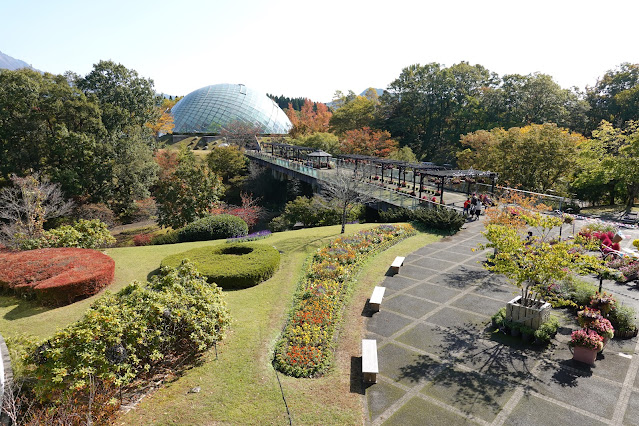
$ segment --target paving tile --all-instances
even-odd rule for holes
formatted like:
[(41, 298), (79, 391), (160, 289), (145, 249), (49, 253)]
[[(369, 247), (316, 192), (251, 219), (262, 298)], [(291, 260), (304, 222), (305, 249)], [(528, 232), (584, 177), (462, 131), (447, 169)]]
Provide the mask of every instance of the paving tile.
[(393, 385), (383, 382), (379, 382), (370, 386), (366, 389), (366, 393), (368, 408), (369, 420), (372, 421), (385, 411), (405, 394), (405, 391)]
[(541, 365), (534, 381), (530, 383), (531, 388), (539, 393), (608, 419), (612, 418), (617, 400), (621, 390), (621, 385), (611, 383), (593, 376), (595, 369), (569, 360), (557, 362), (546, 362)]
[(414, 386), (425, 382), (432, 379), (442, 368), (440, 364), (431, 358), (400, 346), (390, 343), (378, 349), (378, 362), (380, 374), (406, 386)]
[(387, 289), (391, 289), (397, 291), (416, 285), (420, 281), (418, 280), (398, 275), (395, 275), (391, 277), (385, 277), (381, 285), (387, 288)]
[(473, 246), (464, 245), (458, 244), (450, 246), (449, 246), (446, 250), (450, 252), (463, 255), (474, 256), (476, 253), (472, 251)]
[(432, 254), (427, 257), (434, 259), (438, 259), (450, 262), (457, 263), (462, 262), (469, 259), (475, 255), (469, 251), (463, 254), (446, 250), (442, 251), (439, 251)]
[(374, 313), (372, 317), (368, 319), (366, 328), (369, 331), (385, 337), (389, 337), (398, 331), (410, 324), (412, 320), (396, 314), (385, 309), (384, 302), (382, 305), (380, 312)]
[(415, 255), (420, 256), (428, 256), (431, 254), (444, 248), (438, 245), (432, 244), (430, 244), (426, 246), (419, 249), (412, 253)]
[[(511, 345), (507, 345), (486, 339), (480, 334), (476, 339), (473, 346), (469, 347), (467, 351), (461, 354), (459, 362), (468, 367), (499, 380), (510, 382), (522, 382), (534, 380), (535, 376), (530, 372), (537, 362), (537, 354), (521, 343), (521, 339), (517, 338), (510, 340)], [(459, 330), (454, 331), (458, 335), (462, 332)], [(468, 336), (472, 336), (471, 331), (467, 331)]]
[(491, 316), (497, 312), (501, 308), (506, 305), (503, 301), (491, 299), (473, 294), (468, 294), (455, 301), (452, 305), (470, 312), (481, 314), (487, 316)]
[(469, 312), (465, 312), (450, 308), (445, 308), (429, 317), (427, 321), (433, 324), (442, 326), (451, 329), (470, 330), (477, 335), (481, 334), (489, 320), (482, 316)]
[(416, 318), (419, 318), (439, 306), (437, 304), (423, 300), (423, 299), (404, 294), (397, 294), (383, 300), (383, 309), (393, 311)]
[(389, 425), (400, 425), (405, 426), (414, 425), (445, 426), (471, 424), (476, 424), (465, 418), (418, 397), (414, 397), (407, 402), (386, 421), (382, 424)]
[(635, 390), (635, 391), (631, 393), (627, 409), (626, 408), (625, 416), (623, 421), (624, 425), (635, 425), (639, 424), (639, 392)]
[(406, 290), (406, 294), (424, 298), (440, 303), (446, 302), (460, 293), (460, 291), (446, 287), (440, 286), (426, 282), (427, 283), (422, 283), (410, 289)]
[(467, 347), (467, 342), (460, 338), (449, 330), (435, 325), (421, 323), (394, 339), (399, 342), (438, 356), (449, 361), (453, 361), (458, 353)]
[(426, 279), (433, 275), (438, 273), (440, 269), (430, 269), (419, 266), (412, 264), (402, 266), (399, 275), (412, 278), (417, 280), (421, 280)]
[(456, 263), (454, 262), (442, 260), (441, 259), (428, 256), (424, 256), (419, 262), (413, 265), (422, 268), (426, 268), (430, 270), (440, 271), (456, 266)]
[(507, 302), (517, 295), (518, 290), (515, 286), (506, 284), (497, 277), (491, 276), (480, 283), (473, 291), (473, 293), (501, 300)]
[(505, 421), (504, 425), (513, 426), (537, 426), (560, 425), (584, 425), (593, 426), (606, 424), (594, 419), (542, 399), (533, 395), (524, 395), (509, 417)]
[(515, 389), (512, 385), (491, 380), (484, 375), (473, 372), (468, 372), (447, 368), (438, 375), (423, 388), (421, 392), (456, 408), (466, 413), (471, 414), (488, 422), (492, 422), (512, 395)]

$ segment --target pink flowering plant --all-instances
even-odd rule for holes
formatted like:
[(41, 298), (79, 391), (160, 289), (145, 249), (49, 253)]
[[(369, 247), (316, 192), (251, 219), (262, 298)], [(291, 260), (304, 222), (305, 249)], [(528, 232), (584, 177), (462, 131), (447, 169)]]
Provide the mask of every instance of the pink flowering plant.
[(615, 309), (617, 303), (613, 295), (605, 292), (601, 293), (597, 292), (591, 297), (590, 305), (592, 309), (599, 310), (605, 317), (611, 310)]
[(603, 318), (603, 317), (598, 309), (594, 309), (586, 307), (584, 310), (578, 312), (578, 321), (583, 328), (588, 327), (589, 324), (595, 321)]
[(604, 318), (601, 318), (589, 324), (588, 328), (594, 331), (602, 337), (610, 339), (614, 337), (614, 329), (610, 321)]
[(573, 347), (583, 347), (589, 349), (600, 351), (603, 349), (603, 337), (598, 334), (594, 330), (584, 329), (580, 329), (572, 332), (570, 346)]

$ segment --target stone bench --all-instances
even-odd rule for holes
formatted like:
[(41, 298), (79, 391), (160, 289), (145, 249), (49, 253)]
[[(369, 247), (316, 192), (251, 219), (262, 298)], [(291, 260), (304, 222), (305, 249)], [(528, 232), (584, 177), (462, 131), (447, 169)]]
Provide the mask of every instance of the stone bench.
[(384, 287), (375, 286), (375, 287), (371, 296), (369, 300), (369, 304), (373, 312), (379, 312), (380, 308), (380, 305), (382, 301), (386, 288)]
[(391, 265), (391, 270), (394, 274), (398, 274), (399, 272), (399, 268), (402, 266), (405, 259), (405, 257), (401, 257), (400, 256), (396, 257)]
[(363, 381), (366, 383), (377, 383), (377, 374), (379, 373), (376, 340), (372, 339), (362, 339), (362, 365)]

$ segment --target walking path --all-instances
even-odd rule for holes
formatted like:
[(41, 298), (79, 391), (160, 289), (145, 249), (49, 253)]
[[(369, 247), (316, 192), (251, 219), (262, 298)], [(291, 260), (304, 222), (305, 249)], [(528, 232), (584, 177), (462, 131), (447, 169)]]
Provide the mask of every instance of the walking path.
[[(461, 232), (409, 254), (399, 274), (385, 279), (386, 294), (380, 311), (368, 319), (366, 338), (377, 339), (379, 366), (378, 383), (368, 386), (365, 391), (367, 423), (373, 425), (450, 425), (470, 424), (493, 425), (599, 425), (639, 425), (639, 346), (637, 338), (626, 340), (611, 340), (593, 368), (573, 362), (567, 343), (575, 326), (564, 310), (554, 310), (564, 324), (549, 347), (542, 349), (522, 344), (520, 339), (493, 332), (489, 325), (491, 316), (515, 295), (515, 289), (501, 276), (489, 273), (482, 268), (480, 262), (486, 259), (486, 252), (471, 250), (485, 240), (481, 233), (483, 221), (469, 222)], [(613, 291), (622, 302), (639, 308), (639, 294), (628, 287), (607, 282), (606, 288)]]

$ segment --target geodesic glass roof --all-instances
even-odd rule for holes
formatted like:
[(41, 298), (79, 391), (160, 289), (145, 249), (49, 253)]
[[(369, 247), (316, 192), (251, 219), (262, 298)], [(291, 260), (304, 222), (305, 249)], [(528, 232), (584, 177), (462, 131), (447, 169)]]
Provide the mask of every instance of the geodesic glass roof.
[(238, 121), (256, 125), (262, 128), (261, 134), (286, 134), (292, 126), (288, 118), (278, 105), (264, 94), (249, 88), (242, 84), (218, 84), (201, 88), (190, 93), (183, 98), (172, 108), (171, 112), (174, 118), (174, 125), (173, 133), (218, 133), (227, 125), (233, 122)]

